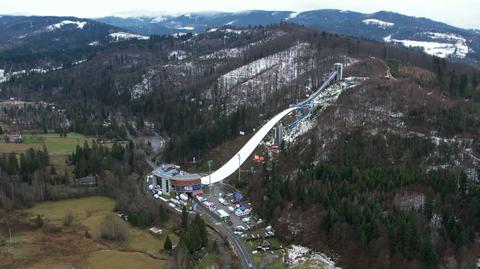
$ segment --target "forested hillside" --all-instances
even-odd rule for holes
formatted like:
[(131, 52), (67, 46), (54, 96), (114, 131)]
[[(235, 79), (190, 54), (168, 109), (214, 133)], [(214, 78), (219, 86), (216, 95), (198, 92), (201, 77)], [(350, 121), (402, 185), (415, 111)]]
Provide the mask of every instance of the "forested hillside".
[[(106, 124), (116, 124), (120, 120), (118, 112), (131, 119), (130, 123), (140, 128), (152, 123), (155, 130), (172, 138), (167, 154), (170, 159), (195, 157), (207, 149), (238, 134), (238, 130), (249, 130), (257, 124), (259, 118), (265, 118), (289, 104), (301, 99), (320, 84), (323, 74), (329, 70), (334, 62), (357, 58), (374, 57), (404, 61), (430, 70), (438, 75), (438, 83), (444, 92), (472, 99), (478, 99), (478, 73), (472, 68), (408, 50), (312, 30), (294, 25), (283, 24), (275, 26), (240, 29), (224, 28), (198, 35), (171, 36), (153, 37), (149, 40), (132, 40), (111, 44), (84, 63), (44, 74), (31, 74), (2, 84), (1, 96), (52, 100), (65, 109), (74, 130), (93, 135)], [(392, 72), (396, 71), (392, 64)]]
[[(286, 239), (311, 245), (340, 255), (340, 264), (347, 268), (419, 268), (442, 267), (452, 262), (456, 267), (475, 265), (477, 245), (476, 241), (480, 218), (480, 209), (475, 201), (480, 198), (478, 160), (479, 152), (479, 108), (477, 99), (472, 97), (478, 89), (472, 88), (475, 83), (457, 87), (444, 81), (444, 72), (429, 70), (404, 62), (367, 59), (356, 63), (347, 68), (346, 75), (370, 77), (363, 84), (343, 93), (335, 104), (318, 114), (313, 120), (311, 129), (292, 144), (287, 144), (278, 161), (273, 160), (252, 180), (248, 181), (247, 191), (256, 197), (257, 206), (282, 230)], [(383, 78), (388, 66), (392, 71), (393, 79)], [(438, 66), (434, 59), (433, 69)]]
[[(244, 182), (233, 182), (252, 198), (257, 211), (270, 221), (285, 240), (306, 245), (338, 256), (340, 266), (347, 268), (440, 268), (451, 263), (459, 267), (472, 267), (478, 248), (476, 241), (480, 218), (478, 177), (480, 77), (478, 69), (412, 50), (309, 29), (293, 24), (283, 24), (242, 28), (223, 27), (198, 34), (154, 36), (108, 42), (80, 63), (60, 69), (14, 77), (0, 84), (0, 97), (49, 102), (63, 112), (46, 121), (49, 110), (27, 106), (2, 110), (4, 114), (40, 128), (74, 131), (103, 138), (119, 139), (138, 132), (156, 132), (166, 139), (166, 147), (161, 161), (187, 163), (194, 157), (200, 160), (214, 148), (239, 136), (240, 131), (250, 134), (266, 119), (315, 91), (336, 62), (346, 64), (345, 77), (359, 82), (354, 87), (344, 90), (329, 107), (320, 107), (307, 122), (301, 135), (284, 143), (277, 158), (267, 154), (267, 162)], [(129, 198), (129, 189), (140, 192), (140, 174), (145, 171), (144, 156), (131, 144), (125, 145), (114, 144), (111, 149), (97, 144), (78, 146), (68, 161), (73, 165), (75, 177), (97, 174), (106, 179), (99, 185), (102, 192), (117, 198), (121, 207), (160, 218), (138, 195)], [(37, 165), (49, 166), (48, 162), (40, 152), (29, 152), (18, 163), (14, 155), (4, 155), (0, 161), (5, 178), (2, 205), (9, 206), (17, 199), (27, 204), (53, 196), (53, 185), (61, 185), (62, 178)], [(28, 197), (18, 189), (33, 190)], [(19, 167), (30, 167), (21, 175)]]

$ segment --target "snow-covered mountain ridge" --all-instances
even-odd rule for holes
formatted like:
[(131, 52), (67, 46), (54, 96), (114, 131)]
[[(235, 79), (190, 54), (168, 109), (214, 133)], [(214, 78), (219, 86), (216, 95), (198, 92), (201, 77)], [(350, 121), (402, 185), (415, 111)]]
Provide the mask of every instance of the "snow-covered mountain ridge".
[(321, 30), (380, 41), (384, 42), (386, 37), (390, 37), (389, 41), (397, 45), (417, 48), (429, 54), (444, 58), (450, 58), (468, 62), (478, 63), (480, 59), (480, 35), (478, 31), (459, 28), (424, 18), (412, 17), (390, 12), (382, 11), (370, 14), (359, 13), (350, 11), (325, 9), (300, 12), (286, 11), (251, 10), (239, 12), (204, 12), (180, 14), (161, 14), (157, 16), (151, 12), (142, 13), (137, 12), (128, 17), (126, 13), (119, 17), (114, 16), (97, 19), (100, 21), (143, 34), (165, 34), (193, 32), (199, 33), (212, 28), (218, 28), (224, 25), (235, 27), (244, 27), (256, 25), (267, 25), (284, 21), (303, 25)]

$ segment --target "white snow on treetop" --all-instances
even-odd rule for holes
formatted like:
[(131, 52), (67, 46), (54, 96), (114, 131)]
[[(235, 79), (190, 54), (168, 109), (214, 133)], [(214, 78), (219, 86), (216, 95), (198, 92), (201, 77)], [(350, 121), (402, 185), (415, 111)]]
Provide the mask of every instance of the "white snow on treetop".
[(148, 40), (149, 38), (150, 37), (146, 36), (135, 34), (124, 32), (116, 32), (114, 33), (110, 33), (109, 36), (116, 41), (129, 40), (133, 39), (142, 40)]
[(83, 29), (87, 22), (77, 21), (65, 20), (58, 23), (51, 25), (50, 25), (45, 28), (49, 31), (54, 31), (54, 30), (62, 28), (64, 25), (75, 24), (78, 29)]
[(384, 29), (389, 28), (394, 26), (394, 23), (384, 21), (376, 19), (364, 19), (362, 22), (367, 25), (374, 25)]

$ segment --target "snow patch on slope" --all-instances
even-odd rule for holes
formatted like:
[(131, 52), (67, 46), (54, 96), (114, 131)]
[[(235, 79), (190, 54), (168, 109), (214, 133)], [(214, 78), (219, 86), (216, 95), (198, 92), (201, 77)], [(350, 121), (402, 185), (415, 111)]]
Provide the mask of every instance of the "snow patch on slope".
[(188, 26), (182, 26), (184, 27), (179, 27), (176, 29), (182, 30), (186, 30), (191, 31), (195, 29), (194, 27)]
[(292, 19), (296, 18), (299, 14), (298, 12), (294, 12), (290, 14), (289, 15), (287, 19)]
[(4, 69), (0, 69), (0, 83), (5, 82), (7, 80), (5, 76), (5, 71)]
[[(336, 102), (341, 93), (346, 90), (355, 87), (368, 78), (352, 77), (346, 77), (344, 81), (339, 84), (334, 84), (327, 88), (313, 100), (314, 106), (316, 108), (320, 108), (319, 112), (322, 111)], [(293, 142), (300, 136), (306, 133), (313, 128), (317, 124), (314, 124), (315, 119), (311, 115), (291, 129), (287, 129), (284, 133), (284, 140), (287, 142)]]
[(433, 39), (439, 39), (465, 43), (466, 41), (466, 39), (459, 35), (451, 33), (446, 33), (428, 32), (421, 33)]
[(171, 52), (170, 52), (168, 57), (170, 61), (171, 60), (183, 60), (187, 58), (188, 56), (188, 55), (185, 51), (181, 50), (176, 50)]
[(110, 33), (109, 36), (116, 42), (126, 40), (136, 39), (139, 40), (148, 40), (149, 38), (148, 36), (138, 35), (140, 34), (135, 34), (124, 32), (117, 32), (113, 33)]
[(142, 81), (134, 85), (130, 90), (131, 100), (136, 100), (142, 97), (151, 93), (153, 88), (152, 85), (151, 81), (153, 77), (155, 74), (154, 70), (149, 70), (147, 73), (142, 76)]
[[(63, 69), (63, 65), (56, 66), (52, 66), (49, 64), (45, 65), (47, 66), (42, 67), (38, 67), (32, 68), (28, 70), (23, 69), (23, 70), (14, 71), (6, 73), (4, 69), (0, 69), (0, 83), (2, 83), (8, 81), (13, 78), (23, 77), (28, 75), (37, 73), (38, 74), (45, 74), (51, 71), (55, 71), (58, 70)], [(81, 60), (73, 63), (71, 64), (74, 65), (79, 64), (79, 62), (83, 62), (87, 60)]]
[(289, 85), (300, 76), (315, 68), (317, 64), (313, 61), (316, 51), (312, 49), (310, 43), (299, 43), (290, 48), (262, 58), (249, 63), (227, 73), (218, 78), (217, 83), (218, 94), (227, 99), (228, 107), (227, 105), (224, 113), (228, 115), (235, 111), (239, 106), (252, 106), (264, 104), (269, 100), (269, 97)]
[(400, 44), (407, 47), (418, 47), (422, 48), (425, 53), (435, 56), (443, 58), (451, 57), (464, 59), (468, 53), (472, 51), (467, 45), (466, 40), (462, 37), (457, 35), (451, 34), (429, 32), (425, 32), (424, 34), (428, 37), (432, 39), (439, 39), (444, 40), (444, 42), (426, 41), (409, 40), (405, 40), (393, 39), (391, 35), (384, 37), (384, 41), (388, 43), (393, 43)]
[(320, 252), (316, 252), (306, 247), (298, 245), (291, 245), (286, 249), (285, 262), (289, 267), (295, 267), (303, 264), (308, 263), (315, 266), (315, 268), (332, 269), (336, 269), (341, 267), (335, 267), (335, 262), (329, 257), (325, 254)]
[(87, 22), (81, 21), (77, 21), (65, 20), (60, 22), (46, 27), (47, 31), (54, 31), (54, 30), (62, 28), (65, 25), (74, 24), (79, 29), (83, 29)]
[(166, 21), (172, 17), (169, 16), (158, 16), (154, 18), (149, 22), (152, 23), (160, 23)]
[(228, 28), (227, 29), (219, 30), (224, 32), (226, 33), (241, 34), (244, 32), (245, 32), (245, 30), (241, 30)]
[(376, 19), (364, 19), (362, 22), (367, 25), (373, 25), (384, 29), (393, 27), (395, 24), (393, 23), (380, 20)]
[(170, 35), (175, 38), (179, 38), (188, 34), (183, 32), (177, 32), (179, 33), (174, 33)]
[(93, 41), (88, 44), (90, 46), (99, 46), (100, 44), (100, 42), (98, 41)]
[[(245, 46), (241, 47), (222, 49), (214, 52), (210, 54), (200, 56), (199, 58), (203, 60), (214, 59), (237, 58), (242, 57), (245, 51), (256, 46), (263, 44), (282, 36), (286, 33), (282, 31), (279, 31), (269, 37), (267, 37), (256, 42), (251, 43)], [(211, 30), (208, 31), (211, 32)], [(215, 31), (217, 30), (216, 28)]]
[(225, 89), (230, 89), (250, 79), (255, 77), (261, 73), (266, 71), (274, 67), (278, 68), (277, 74), (285, 79), (285, 81), (290, 81), (294, 79), (299, 75), (296, 67), (295, 60), (302, 55), (304, 51), (308, 50), (311, 44), (305, 43), (301, 43), (294, 46), (289, 49), (254, 61), (229, 72), (219, 78), (219, 84)]

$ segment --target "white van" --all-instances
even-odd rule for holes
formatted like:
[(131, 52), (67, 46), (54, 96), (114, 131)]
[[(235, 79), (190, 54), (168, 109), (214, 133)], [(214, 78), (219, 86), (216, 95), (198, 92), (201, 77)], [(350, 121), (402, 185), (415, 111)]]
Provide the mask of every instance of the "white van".
[(223, 205), (228, 205), (228, 203), (225, 199), (221, 198), (218, 198), (218, 201)]

